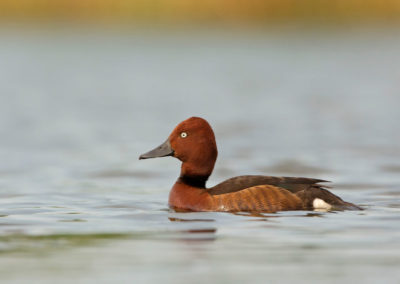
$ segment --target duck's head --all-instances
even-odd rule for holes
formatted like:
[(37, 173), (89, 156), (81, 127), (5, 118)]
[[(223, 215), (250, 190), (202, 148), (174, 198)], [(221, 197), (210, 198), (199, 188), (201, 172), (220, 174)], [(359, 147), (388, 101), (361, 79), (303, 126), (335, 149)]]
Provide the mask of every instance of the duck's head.
[(214, 132), (207, 121), (198, 117), (192, 117), (178, 124), (165, 142), (156, 148), (148, 152), (141, 155), (138, 159), (144, 159), (169, 156), (173, 156), (182, 161), (181, 177), (188, 177), (192, 178), (199, 177), (207, 179), (212, 172), (217, 156), (217, 149)]

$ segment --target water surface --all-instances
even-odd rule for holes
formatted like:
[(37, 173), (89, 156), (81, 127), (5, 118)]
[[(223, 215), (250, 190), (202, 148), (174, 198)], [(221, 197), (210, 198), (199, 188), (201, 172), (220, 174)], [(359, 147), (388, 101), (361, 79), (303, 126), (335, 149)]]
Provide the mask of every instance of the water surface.
[[(321, 282), (399, 283), (400, 275), (400, 130), (400, 92), (400, 37), (397, 31), (366, 31), (290, 33), (168, 33), (146, 32), (102, 33), (93, 31), (24, 33), (20, 31), (2, 30), (0, 34), (0, 205), (0, 273), (4, 282), (15, 283), (71, 283), (202, 283), (211, 281), (216, 283)], [(171, 158), (138, 161), (138, 155), (163, 142), (177, 122), (193, 115), (201, 116), (209, 120), (215, 130), (219, 149), (219, 157), (210, 185), (235, 175), (258, 174), (316, 177), (333, 181), (333, 192), (363, 207), (364, 211), (332, 212), (284, 212), (257, 216), (223, 213), (174, 213), (167, 208), (168, 193), (179, 172), (179, 162)]]

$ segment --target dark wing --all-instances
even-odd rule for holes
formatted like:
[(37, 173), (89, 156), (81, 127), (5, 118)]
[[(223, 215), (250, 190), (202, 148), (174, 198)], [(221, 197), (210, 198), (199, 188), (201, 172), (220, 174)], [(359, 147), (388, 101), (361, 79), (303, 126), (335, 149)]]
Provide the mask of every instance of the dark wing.
[(326, 180), (298, 177), (277, 177), (253, 175), (249, 175), (245, 176), (240, 176), (229, 179), (208, 189), (208, 192), (212, 195), (218, 195), (240, 191), (247, 188), (260, 185), (271, 185), (285, 189), (291, 192), (301, 199), (303, 205), (303, 209), (309, 210), (313, 210), (313, 203), (316, 198), (321, 199), (333, 207), (332, 209), (337, 210), (341, 210), (345, 209), (356, 210), (361, 208), (351, 203), (343, 201), (342, 199), (324, 188), (318, 183), (327, 182)]
[(231, 178), (208, 189), (208, 192), (212, 195), (216, 195), (239, 191), (246, 188), (259, 185), (272, 185), (283, 188), (293, 193), (308, 189), (313, 186), (319, 186), (318, 183), (323, 182), (329, 182), (324, 180), (318, 179), (307, 178), (297, 177), (274, 177), (270, 176), (250, 175), (240, 176)]

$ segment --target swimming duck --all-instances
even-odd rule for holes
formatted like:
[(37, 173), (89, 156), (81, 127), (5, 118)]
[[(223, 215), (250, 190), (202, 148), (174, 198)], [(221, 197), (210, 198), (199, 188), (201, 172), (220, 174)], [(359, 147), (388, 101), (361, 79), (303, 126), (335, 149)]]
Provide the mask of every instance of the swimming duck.
[(279, 211), (300, 210), (328, 210), (361, 209), (357, 206), (343, 200), (326, 189), (319, 183), (328, 182), (320, 179), (297, 177), (278, 177), (255, 175), (249, 175), (234, 177), (209, 188), (206, 187), (206, 183), (214, 168), (218, 152), (214, 133), (207, 120), (197, 117), (191, 117), (177, 125), (165, 142), (156, 148), (140, 156), (139, 159), (144, 159), (169, 156), (173, 156), (182, 162), (180, 175), (170, 191), (169, 200), (169, 206), (176, 211), (193, 211), (258, 212), (270, 213)]

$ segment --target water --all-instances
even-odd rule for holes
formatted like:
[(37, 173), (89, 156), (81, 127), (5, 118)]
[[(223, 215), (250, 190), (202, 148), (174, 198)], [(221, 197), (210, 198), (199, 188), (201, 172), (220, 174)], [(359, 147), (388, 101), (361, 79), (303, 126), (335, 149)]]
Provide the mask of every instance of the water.
[[(400, 36), (396, 30), (291, 33), (265, 32), (243, 33), (201, 32), (98, 32), (90, 30), (26, 32), (4, 28), (0, 34), (0, 271), (2, 282), (15, 283), (111, 283), (214, 283), (321, 282), (399, 283), (400, 279), (400, 143), (400, 92)], [(245, 174), (260, 174), (315, 177), (333, 181), (333, 192), (366, 209), (360, 212), (283, 212), (258, 216), (223, 213), (174, 213), (167, 209), (168, 192), (179, 172), (179, 162), (171, 158), (138, 161), (138, 155), (162, 143), (176, 124), (194, 114), (209, 120), (215, 131), (219, 148), (219, 157), (210, 185), (233, 176)]]

